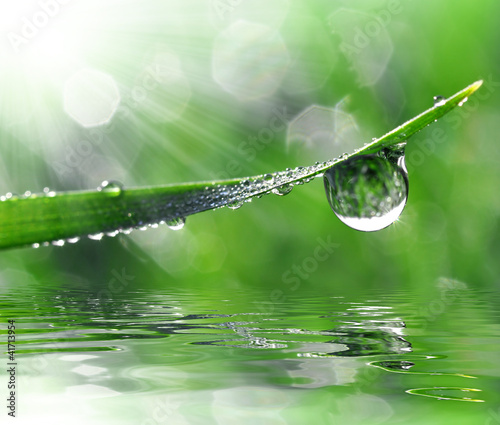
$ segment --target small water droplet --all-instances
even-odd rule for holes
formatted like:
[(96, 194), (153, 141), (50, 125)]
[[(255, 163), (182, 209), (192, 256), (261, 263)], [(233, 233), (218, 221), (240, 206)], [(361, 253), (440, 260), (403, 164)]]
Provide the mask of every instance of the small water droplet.
[(332, 209), (339, 219), (351, 228), (362, 231), (377, 231), (390, 225), (399, 217), (405, 206), (408, 194), (408, 182), (406, 169), (404, 165), (404, 151), (401, 150), (399, 159), (394, 158), (395, 151), (390, 158), (379, 155), (365, 155), (354, 157), (333, 166), (324, 173), (324, 181), (327, 198)]
[(293, 189), (293, 185), (289, 183), (288, 183), (281, 186), (272, 189), (272, 193), (277, 195), (282, 196), (289, 194), (292, 190)]
[(51, 192), (50, 191), (49, 187), (44, 187), (43, 190), (44, 194), (45, 193)]
[(466, 97), (458, 103), (459, 108), (460, 107), (464, 105), (462, 104), (465, 104), (466, 101), (467, 103), (468, 97)]
[(122, 194), (123, 188), (123, 184), (117, 181), (113, 180), (104, 180), (101, 184), (97, 189), (100, 192), (113, 194), (115, 196), (119, 196)]
[(31, 195), (32, 194), (31, 191), (27, 191), (24, 193), (24, 197), (29, 198)]
[(95, 234), (89, 234), (88, 237), (89, 239), (99, 241), (103, 238), (104, 234), (102, 233), (99, 233)]
[(68, 238), (66, 241), (71, 244), (77, 243), (80, 239), (80, 237), (76, 236), (78, 237)]
[(231, 203), (228, 203), (227, 206), (230, 209), (235, 210), (240, 208), (244, 203), (244, 201), (243, 200), (239, 200)]
[(166, 223), (169, 228), (173, 230), (179, 230), (183, 228), (185, 224), (185, 218), (181, 217), (176, 217), (176, 218), (168, 220), (166, 220)]
[(38, 243), (33, 243), (32, 246), (32, 248), (36, 249), (40, 247), (40, 244)]
[(447, 100), (444, 96), (440, 95), (438, 95), (433, 97), (434, 106), (441, 106), (445, 104)]
[(270, 181), (274, 180), (274, 179), (273, 175), (268, 173), (269, 174), (265, 174), (264, 176), (264, 180), (266, 181)]
[(56, 246), (60, 246), (60, 247), (64, 246), (65, 242), (64, 240), (54, 240), (56, 241), (52, 241), (52, 245)]
[(117, 234), (118, 236), (119, 230), (115, 230), (115, 231), (106, 232), (106, 236), (111, 237), (115, 237)]

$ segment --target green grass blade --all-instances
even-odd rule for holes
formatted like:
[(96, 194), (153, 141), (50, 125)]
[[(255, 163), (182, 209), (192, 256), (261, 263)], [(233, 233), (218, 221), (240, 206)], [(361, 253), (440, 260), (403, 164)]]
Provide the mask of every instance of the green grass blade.
[(0, 248), (8, 248), (36, 244), (61, 243), (66, 240), (89, 235), (111, 234), (156, 223), (173, 222), (195, 213), (227, 206), (235, 208), (255, 197), (270, 193), (284, 194), (294, 186), (307, 182), (316, 177), (335, 164), (355, 155), (369, 154), (391, 146), (398, 145), (463, 102), (480, 87), (483, 81), (478, 81), (437, 105), (429, 109), (383, 136), (349, 155), (310, 166), (239, 179), (169, 185), (153, 187), (123, 189), (111, 187), (102, 190), (74, 191), (55, 193), (32, 194), (28, 197), (6, 196), (0, 198)]
[(410, 137), (449, 112), (457, 106), (461, 105), (482, 85), (483, 81), (479, 80), (453, 95), (449, 98), (444, 100), (438, 104), (427, 110), (369, 144), (356, 153), (368, 154), (376, 152), (385, 147), (388, 147), (406, 140)]

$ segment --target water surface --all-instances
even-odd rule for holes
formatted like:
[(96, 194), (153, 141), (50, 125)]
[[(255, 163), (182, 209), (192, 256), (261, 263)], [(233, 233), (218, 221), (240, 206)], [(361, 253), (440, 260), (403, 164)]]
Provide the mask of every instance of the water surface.
[[(448, 279), (440, 279), (434, 293), (424, 295), (408, 291), (368, 291), (351, 298), (302, 290), (277, 298), (272, 290), (217, 290), (193, 292), (172, 289), (158, 290), (144, 289), (112, 296), (98, 297), (87, 289), (74, 287), (25, 288), (15, 294), (4, 291), (1, 300), (2, 323), (14, 317), (17, 324), (17, 359), (19, 366), (18, 423), (35, 423), (45, 416), (54, 423), (133, 424), (364, 424), (435, 423), (498, 424), (500, 373), (498, 354), (500, 335), (499, 294), (471, 289), (470, 285)], [(7, 377), (2, 367), (2, 380), (7, 383)]]

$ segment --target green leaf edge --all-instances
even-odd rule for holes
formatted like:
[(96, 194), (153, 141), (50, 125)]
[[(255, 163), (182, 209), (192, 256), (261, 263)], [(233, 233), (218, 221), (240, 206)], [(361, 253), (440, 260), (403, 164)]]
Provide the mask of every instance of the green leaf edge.
[[(270, 192), (285, 185), (294, 185), (322, 175), (329, 167), (355, 156), (375, 153), (381, 149), (397, 145), (403, 142), (456, 107), (463, 104), (483, 83), (480, 79), (439, 104), (425, 111), (377, 139), (348, 155), (313, 166), (256, 176), (225, 180), (197, 182), (112, 190), (105, 191), (93, 190), (59, 192), (55, 194), (34, 194), (28, 197), (1, 197), (0, 208), (0, 249), (41, 244), (48, 245), (50, 241), (60, 241), (82, 236), (104, 232), (112, 234), (118, 230), (135, 228), (185, 216), (211, 209), (215, 209), (236, 202), (241, 203)], [(228, 188), (236, 194), (214, 203), (200, 204), (194, 209), (182, 209), (183, 206), (191, 205), (204, 196), (208, 197), (215, 189)], [(276, 184), (259, 185), (266, 176), (275, 178)], [(164, 205), (174, 205), (167, 210)]]

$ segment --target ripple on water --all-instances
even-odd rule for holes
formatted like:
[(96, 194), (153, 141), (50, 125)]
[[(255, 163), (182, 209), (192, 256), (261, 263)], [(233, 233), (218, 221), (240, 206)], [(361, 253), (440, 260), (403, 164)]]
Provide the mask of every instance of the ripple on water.
[[(452, 321), (445, 339), (439, 336), (444, 316), (455, 318), (466, 313), (478, 328), (490, 319), (476, 314), (485, 309), (494, 310), (494, 296), (482, 294), (471, 298), (466, 287), (454, 292), (453, 304), (422, 331), (422, 308), (408, 309), (409, 305), (422, 305), (422, 300), (403, 290), (365, 294), (356, 298), (307, 296), (275, 304), (273, 311), (258, 311), (259, 294), (222, 294), (200, 295), (181, 292), (138, 292), (102, 301), (84, 291), (55, 292), (7, 300), (7, 305), (16, 305), (16, 317), (25, 317), (18, 355), (25, 357), (26, 376), (36, 382), (58, 373), (73, 380), (67, 386), (68, 394), (85, 399), (93, 390), (110, 400), (132, 394), (149, 398), (169, 394), (183, 405), (194, 396), (209, 404), (224, 419), (249, 389), (255, 387), (266, 398), (278, 397), (277, 407), (285, 405), (289, 389), (318, 391), (332, 387), (353, 388), (372, 393), (351, 400), (354, 406), (364, 398), (386, 419), (389, 414), (383, 400), (375, 395), (380, 388), (402, 397), (405, 393), (451, 401), (482, 401), (484, 397), (474, 389), (486, 387), (465, 368), (472, 363), (460, 362), (461, 352), (472, 354), (479, 348), (462, 345), (467, 329), (461, 326), (458, 334), (454, 336)], [(448, 353), (448, 357), (423, 352), (413, 346), (425, 337), (426, 345)], [(487, 365), (483, 365), (482, 374), (488, 374)], [(446, 387), (450, 379), (456, 386)], [(254, 399), (255, 405), (262, 403), (258, 397)], [(431, 303), (436, 298), (431, 296), (426, 302)], [(424, 379), (427, 387), (419, 388)], [(265, 393), (272, 388), (277, 394)], [(340, 401), (346, 396), (339, 393)]]

